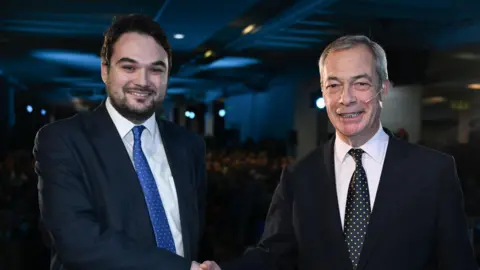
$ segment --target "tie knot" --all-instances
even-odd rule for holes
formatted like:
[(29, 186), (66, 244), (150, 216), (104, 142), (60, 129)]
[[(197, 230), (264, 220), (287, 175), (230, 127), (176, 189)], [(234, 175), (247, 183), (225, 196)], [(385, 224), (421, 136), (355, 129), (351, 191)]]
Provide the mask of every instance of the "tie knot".
[(146, 126), (140, 125), (138, 126), (136, 126), (132, 129), (133, 133), (135, 142), (136, 141), (140, 141), (142, 132), (144, 131), (145, 127)]
[(353, 157), (356, 163), (361, 163), (361, 159), (364, 152), (362, 149), (358, 148), (357, 149), (351, 148), (353, 149), (350, 149), (348, 153)]

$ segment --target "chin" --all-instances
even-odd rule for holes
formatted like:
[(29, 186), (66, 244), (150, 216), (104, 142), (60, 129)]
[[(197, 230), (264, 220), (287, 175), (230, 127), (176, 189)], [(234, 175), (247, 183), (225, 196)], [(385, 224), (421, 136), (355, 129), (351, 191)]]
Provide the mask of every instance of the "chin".
[(336, 128), (339, 132), (345, 136), (350, 137), (360, 134), (365, 128), (365, 124), (361, 123), (355, 124), (349, 124), (339, 123), (336, 127)]
[(133, 107), (129, 108), (131, 112), (140, 115), (152, 115), (155, 111), (155, 107), (151, 106), (146, 107), (146, 106), (139, 107), (137, 106), (135, 107)]
[(361, 134), (362, 129), (354, 129), (356, 130), (350, 129), (342, 129), (344, 130), (339, 130), (341, 134), (342, 134), (347, 137), (351, 137), (355, 136), (359, 134)]
[(128, 108), (134, 111), (144, 111), (149, 110), (156, 105), (155, 104), (153, 101), (154, 100), (147, 100), (140, 102), (136, 100), (129, 100), (127, 103)]

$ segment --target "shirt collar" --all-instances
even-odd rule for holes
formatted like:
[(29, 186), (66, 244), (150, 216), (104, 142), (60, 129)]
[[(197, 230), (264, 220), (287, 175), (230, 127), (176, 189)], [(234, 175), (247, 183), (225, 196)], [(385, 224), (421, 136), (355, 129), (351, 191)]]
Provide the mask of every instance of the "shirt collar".
[[(122, 139), (131, 131), (136, 124), (130, 121), (121, 115), (113, 106), (109, 97), (108, 97), (105, 103), (107, 111), (109, 114), (116, 127), (118, 132)], [(156, 124), (155, 115), (154, 113), (151, 117), (146, 120), (143, 124), (148, 132), (152, 135), (154, 135), (156, 130), (155, 126)]]
[[(389, 137), (385, 132), (381, 124), (380, 125), (379, 129), (374, 136), (363, 145), (359, 147), (367, 154), (377, 163), (381, 163), (384, 158)], [(349, 151), (352, 147), (337, 137), (336, 136), (335, 141), (334, 150), (336, 158), (342, 163), (344, 162), (347, 155)]]

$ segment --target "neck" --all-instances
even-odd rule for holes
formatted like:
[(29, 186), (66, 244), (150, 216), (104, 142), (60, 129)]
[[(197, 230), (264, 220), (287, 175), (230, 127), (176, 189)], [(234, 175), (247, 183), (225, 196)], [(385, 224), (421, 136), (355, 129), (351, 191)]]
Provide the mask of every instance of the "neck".
[(135, 124), (138, 125), (142, 124), (152, 116), (155, 112), (155, 108), (153, 108), (143, 112), (136, 112), (132, 110), (125, 105), (119, 105), (112, 101), (111, 104), (118, 113), (126, 119)]
[(355, 148), (363, 145), (369, 141), (377, 132), (380, 126), (380, 125), (379, 121), (373, 125), (367, 129), (366, 129), (360, 134), (359, 134), (352, 136), (346, 136), (342, 134), (337, 131), (335, 135), (347, 144)]

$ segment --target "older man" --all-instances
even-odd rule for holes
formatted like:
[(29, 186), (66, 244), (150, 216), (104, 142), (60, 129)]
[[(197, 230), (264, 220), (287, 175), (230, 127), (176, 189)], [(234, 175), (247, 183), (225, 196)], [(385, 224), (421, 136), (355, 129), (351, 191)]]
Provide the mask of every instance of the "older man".
[[(323, 146), (316, 149), (284, 171), (270, 207), (263, 236), (258, 246), (236, 261), (220, 265), (225, 270), (235, 269), (288, 270), (350, 270), (354, 269), (371, 270), (425, 270), (429, 269), (472, 270), (477, 269), (468, 235), (462, 195), (453, 158), (444, 154), (397, 139), (389, 135), (383, 130), (380, 119), (382, 100), (388, 92), (390, 85), (388, 77), (386, 55), (381, 46), (364, 36), (344, 36), (331, 43), (324, 51), (319, 60), (321, 82), (328, 116), (336, 130), (335, 136)], [(220, 269), (216, 263), (208, 261), (200, 266), (204, 269)]]

